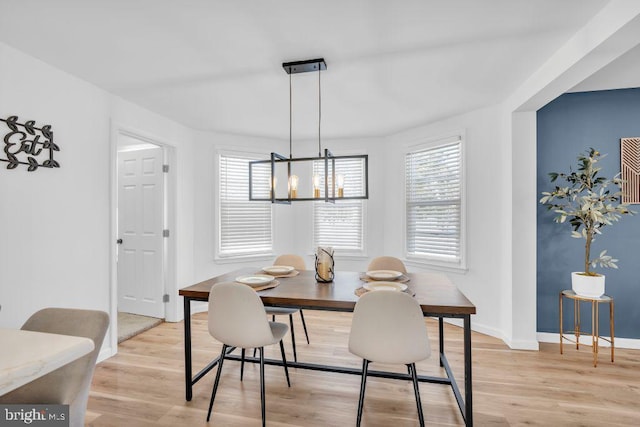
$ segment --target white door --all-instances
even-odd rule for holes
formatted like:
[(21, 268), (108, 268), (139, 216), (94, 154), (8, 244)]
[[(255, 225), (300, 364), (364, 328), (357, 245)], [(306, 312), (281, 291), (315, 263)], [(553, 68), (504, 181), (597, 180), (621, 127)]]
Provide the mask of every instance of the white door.
[(118, 153), (118, 260), (117, 264), (118, 284), (118, 311), (150, 316), (164, 318), (163, 226), (164, 210), (164, 201), (163, 152), (161, 147)]

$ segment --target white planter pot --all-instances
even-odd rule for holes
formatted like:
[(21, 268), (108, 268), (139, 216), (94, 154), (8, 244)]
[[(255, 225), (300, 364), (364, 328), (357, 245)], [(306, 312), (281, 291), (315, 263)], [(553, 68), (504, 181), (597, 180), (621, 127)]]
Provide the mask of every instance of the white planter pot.
[(582, 272), (571, 272), (572, 284), (572, 290), (578, 295), (588, 297), (601, 297), (605, 292), (605, 275), (591, 276), (582, 275)]

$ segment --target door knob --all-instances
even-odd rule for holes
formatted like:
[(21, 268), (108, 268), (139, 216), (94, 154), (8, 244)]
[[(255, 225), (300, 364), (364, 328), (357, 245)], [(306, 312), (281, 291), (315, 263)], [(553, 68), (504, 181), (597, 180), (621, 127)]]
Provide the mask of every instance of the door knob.
[(119, 238), (120, 239), (117, 239), (116, 243), (120, 245), (121, 244), (123, 243), (123, 239)]

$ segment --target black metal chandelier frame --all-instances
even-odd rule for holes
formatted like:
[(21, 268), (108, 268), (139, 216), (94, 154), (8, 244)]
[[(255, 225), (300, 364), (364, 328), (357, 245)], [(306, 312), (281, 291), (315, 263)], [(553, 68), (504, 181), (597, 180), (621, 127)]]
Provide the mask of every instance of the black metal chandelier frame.
[[(368, 199), (369, 192), (368, 185), (368, 155), (347, 155), (335, 156), (327, 149), (321, 150), (321, 71), (327, 68), (324, 58), (282, 63), (283, 68), (289, 77), (289, 158), (271, 151), (270, 159), (253, 161), (249, 162), (249, 201), (268, 201), (272, 203), (289, 204), (294, 201), (322, 201), (333, 203), (337, 200), (345, 200)], [(291, 74), (318, 71), (318, 157), (293, 158), (292, 153), (292, 87)], [(292, 168), (292, 163), (303, 162), (314, 162), (321, 160), (324, 164), (324, 197), (298, 197), (293, 195), (291, 186)], [(364, 165), (364, 194), (359, 196), (348, 196), (336, 195), (336, 161), (344, 159), (363, 159)], [(259, 165), (270, 164), (270, 198), (254, 197), (253, 190), (253, 167)], [(286, 198), (276, 198), (275, 184), (276, 180), (276, 168), (277, 164), (286, 164), (288, 189)], [(331, 177), (331, 188), (329, 188), (329, 177)]]

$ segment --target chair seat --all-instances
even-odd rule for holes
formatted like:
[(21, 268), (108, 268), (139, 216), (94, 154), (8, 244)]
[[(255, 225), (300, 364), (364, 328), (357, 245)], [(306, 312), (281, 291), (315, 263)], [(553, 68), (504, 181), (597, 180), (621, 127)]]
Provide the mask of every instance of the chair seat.
[(265, 307), (266, 313), (269, 315), (287, 315), (294, 314), (300, 311), (300, 309), (298, 308), (273, 307), (272, 307)]
[(284, 336), (287, 333), (288, 329), (288, 325), (287, 325), (283, 323), (273, 322), (269, 322), (269, 325), (274, 338), (272, 343), (269, 344), (274, 344), (279, 342)]

